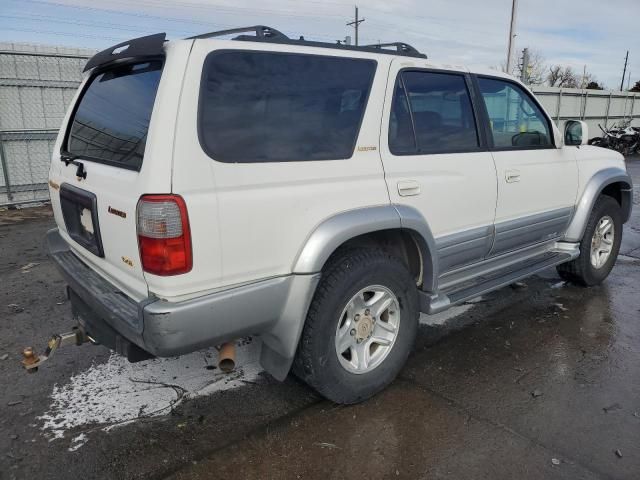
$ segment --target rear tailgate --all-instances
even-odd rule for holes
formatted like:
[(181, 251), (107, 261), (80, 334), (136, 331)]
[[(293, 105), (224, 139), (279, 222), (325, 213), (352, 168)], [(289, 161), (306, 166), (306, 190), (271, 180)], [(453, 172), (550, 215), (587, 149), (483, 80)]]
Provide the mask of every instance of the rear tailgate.
[(141, 195), (148, 193), (171, 193), (171, 169), (174, 129), (180, 89), (192, 41), (164, 43), (164, 57), (129, 59), (110, 67), (96, 67), (85, 79), (62, 127), (55, 146), (50, 171), (50, 194), (56, 222), (63, 237), (82, 260), (137, 301), (148, 296), (147, 284), (140, 264), (136, 228), (136, 205)]

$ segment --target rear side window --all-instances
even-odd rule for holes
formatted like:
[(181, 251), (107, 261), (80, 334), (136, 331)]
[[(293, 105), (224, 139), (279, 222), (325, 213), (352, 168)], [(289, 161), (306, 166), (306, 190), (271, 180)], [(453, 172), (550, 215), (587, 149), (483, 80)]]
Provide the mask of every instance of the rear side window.
[(121, 66), (101, 73), (91, 79), (79, 101), (70, 125), (66, 146), (68, 153), (84, 158), (125, 168), (139, 170), (142, 164), (149, 124), (162, 69), (162, 62), (156, 61)]
[(377, 62), (370, 60), (283, 53), (236, 51), (211, 52), (205, 62), (200, 95), (199, 118), (199, 134), (201, 145), (207, 154), (218, 161), (243, 163), (344, 159), (352, 157), (375, 71)]
[(389, 144), (391, 152), (395, 154), (417, 154), (461, 152), (477, 148), (479, 144), (476, 125), (469, 94), (464, 76), (459, 74), (438, 73), (421, 71), (405, 71), (400, 74), (396, 83), (390, 121)]

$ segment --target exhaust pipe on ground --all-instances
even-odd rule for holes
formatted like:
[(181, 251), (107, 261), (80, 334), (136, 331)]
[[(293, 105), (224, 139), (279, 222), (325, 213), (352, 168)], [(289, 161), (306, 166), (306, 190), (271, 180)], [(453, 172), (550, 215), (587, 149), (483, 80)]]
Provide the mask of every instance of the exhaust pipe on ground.
[(236, 360), (235, 341), (223, 343), (219, 348), (218, 357), (218, 366), (221, 371), (228, 373), (234, 370), (236, 365), (235, 358)]

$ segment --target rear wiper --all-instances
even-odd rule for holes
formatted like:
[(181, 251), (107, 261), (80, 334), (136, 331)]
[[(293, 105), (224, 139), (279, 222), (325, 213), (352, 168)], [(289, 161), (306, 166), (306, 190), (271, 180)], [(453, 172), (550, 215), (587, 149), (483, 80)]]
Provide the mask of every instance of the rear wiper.
[(76, 176), (79, 180), (82, 179), (86, 179), (87, 174), (83, 163), (76, 160), (80, 157), (79, 156), (72, 154), (68, 152), (61, 152), (60, 157), (61, 161), (65, 162), (65, 166), (69, 166), (69, 164), (73, 164), (77, 167)]
[(75, 164), (75, 160), (79, 157), (68, 152), (61, 152), (60, 156), (60, 160), (64, 162), (67, 167), (70, 163), (71, 163)]

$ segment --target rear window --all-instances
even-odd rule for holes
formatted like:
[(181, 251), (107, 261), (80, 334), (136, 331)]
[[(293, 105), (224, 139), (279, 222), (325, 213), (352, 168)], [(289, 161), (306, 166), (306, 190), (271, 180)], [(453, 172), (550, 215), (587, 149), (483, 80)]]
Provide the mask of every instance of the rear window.
[(216, 160), (224, 162), (271, 162), (346, 159), (352, 156), (375, 72), (376, 62), (372, 60), (267, 52), (223, 51), (210, 53), (205, 63), (200, 95), (199, 128), (200, 141), (205, 152)]
[(126, 65), (103, 72), (91, 79), (78, 104), (70, 126), (66, 146), (68, 153), (91, 160), (131, 169), (139, 170), (142, 164), (149, 124), (162, 69), (162, 62), (156, 61)]

